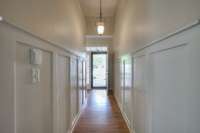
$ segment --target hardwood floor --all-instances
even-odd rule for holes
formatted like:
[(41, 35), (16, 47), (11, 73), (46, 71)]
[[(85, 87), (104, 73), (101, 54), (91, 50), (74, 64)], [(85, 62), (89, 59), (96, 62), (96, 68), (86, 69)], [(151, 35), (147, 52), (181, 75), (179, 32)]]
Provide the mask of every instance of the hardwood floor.
[(88, 103), (81, 116), (75, 128), (73, 133), (129, 133), (129, 131), (122, 116), (119, 108), (113, 96), (107, 96), (106, 91), (104, 90), (94, 90), (90, 92), (88, 99)]

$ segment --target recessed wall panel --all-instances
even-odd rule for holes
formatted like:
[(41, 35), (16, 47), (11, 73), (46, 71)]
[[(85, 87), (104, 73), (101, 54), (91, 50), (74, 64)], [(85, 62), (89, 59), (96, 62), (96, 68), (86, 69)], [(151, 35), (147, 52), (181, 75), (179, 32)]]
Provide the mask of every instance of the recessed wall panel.
[[(18, 43), (16, 46), (16, 88), (15, 93), (16, 91), (15, 97), (16, 97), (15, 101), (16, 111), (16, 133), (52, 133), (52, 78), (52, 56), (50, 52), (44, 51), (42, 49), (42, 56), (43, 60), (41, 65), (34, 65), (30, 64), (29, 56), (29, 52), (31, 47), (27, 45)], [(32, 82), (32, 68), (36, 68), (40, 70), (40, 81), (36, 83)]]
[(57, 86), (58, 84), (57, 91), (57, 96), (59, 96), (58, 98), (57, 107), (58, 125), (58, 129), (60, 133), (66, 133), (70, 126), (70, 81), (69, 67), (70, 63), (69, 61), (69, 57), (59, 55), (57, 58), (57, 64), (56, 62), (57, 68)]
[(189, 81), (188, 79), (189, 73), (188, 49), (188, 45), (183, 45), (174, 47), (153, 52), (150, 56), (150, 60), (151, 64), (150, 68), (151, 72), (150, 78), (152, 85), (152, 106), (153, 112), (152, 117), (153, 115), (152, 127), (153, 133), (186, 133), (185, 129), (187, 126), (185, 117), (187, 114), (186, 110), (188, 105), (186, 103), (187, 97), (187, 93), (188, 87)]
[(70, 93), (71, 101), (70, 99), (71, 103), (70, 102), (71, 106), (71, 122), (73, 123), (78, 113), (79, 104), (78, 99), (79, 94), (78, 89), (78, 60), (75, 58), (70, 58)]
[(134, 125), (136, 133), (145, 133), (145, 124), (147, 117), (146, 113), (147, 105), (147, 98), (145, 90), (145, 55), (140, 55), (142, 56), (134, 57), (134, 80), (133, 97), (133, 111)]

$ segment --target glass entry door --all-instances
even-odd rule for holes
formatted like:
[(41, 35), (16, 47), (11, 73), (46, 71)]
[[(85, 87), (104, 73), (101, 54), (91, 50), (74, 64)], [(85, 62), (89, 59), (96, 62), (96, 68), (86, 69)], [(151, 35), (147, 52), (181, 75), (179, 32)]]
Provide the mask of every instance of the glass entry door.
[(107, 86), (107, 53), (105, 52), (93, 52), (91, 55), (91, 64), (92, 68), (91, 75), (91, 84), (92, 88), (106, 88)]

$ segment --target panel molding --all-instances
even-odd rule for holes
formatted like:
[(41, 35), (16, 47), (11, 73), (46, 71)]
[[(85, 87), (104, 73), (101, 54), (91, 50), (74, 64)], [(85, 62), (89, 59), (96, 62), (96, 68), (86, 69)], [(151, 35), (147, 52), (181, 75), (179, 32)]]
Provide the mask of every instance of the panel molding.
[(59, 48), (57, 49), (63, 50), (69, 54), (79, 57), (80, 57), (78, 54), (71, 50), (59, 44), (47, 39), (45, 39), (33, 33), (21, 26), (19, 26), (16, 24), (7, 19), (2, 17), (3, 16), (0, 16), (1, 20), (0, 18), (0, 23), (10, 27), (18, 30), (25, 33), (26, 34), (41, 41), (42, 41), (51, 45), (54, 47)]
[(170, 50), (181, 47), (188, 45), (188, 43), (184, 43), (182, 44), (178, 44), (174, 46), (162, 48), (155, 50), (156, 51), (152, 51), (151, 50), (150, 55), (159, 53)]
[(136, 54), (138, 52), (143, 50), (156, 44), (163, 41), (168, 39), (172, 37), (185, 31), (190, 30), (190, 29), (195, 27), (199, 25), (200, 25), (200, 19), (197, 20), (192, 23), (182, 27), (182, 28), (179, 29), (173, 32), (163, 36), (163, 37), (158, 38), (158, 39), (151, 42), (152, 43), (147, 44), (144, 46), (132, 52), (132, 54)]

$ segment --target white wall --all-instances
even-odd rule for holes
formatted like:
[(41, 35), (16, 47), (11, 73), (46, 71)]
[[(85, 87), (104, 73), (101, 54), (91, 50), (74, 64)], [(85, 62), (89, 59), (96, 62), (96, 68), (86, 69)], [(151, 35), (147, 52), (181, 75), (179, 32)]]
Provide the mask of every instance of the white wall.
[[(200, 64), (199, 59), (200, 55), (199, 53), (200, 47), (199, 42), (200, 28), (200, 24), (199, 22), (185, 30), (180, 32), (153, 44), (132, 54), (133, 63), (132, 64), (133, 69), (132, 70), (133, 82), (132, 86), (131, 97), (124, 94), (124, 88), (128, 87), (124, 84), (128, 81), (125, 77), (129, 75), (128, 73), (123, 73), (127, 69), (121, 68), (123, 76), (121, 77), (122, 86), (115, 90), (115, 96), (126, 119), (127, 116), (129, 121), (131, 131), (137, 133), (189, 133), (197, 133), (200, 131), (199, 124), (200, 120), (199, 113), (200, 113), (199, 98), (200, 93), (199, 88), (199, 66)], [(126, 106), (125, 99), (129, 99), (128, 106), (132, 108), (125, 108)], [(131, 110), (131, 118), (128, 113), (129, 109)], [(123, 65), (122, 61), (119, 65)], [(121, 99), (118, 97), (121, 96)], [(123, 55), (122, 59), (124, 59)]]
[(76, 58), (74, 59), (69, 60), (71, 61), (70, 65), (72, 66), (70, 66), (71, 70), (71, 74), (70, 72), (71, 76), (70, 75), (71, 79), (71, 84), (70, 82), (71, 88), (71, 96), (70, 94), (71, 100), (70, 99), (71, 103), (71, 119), (74, 123), (74, 121), (78, 112), (79, 106), (79, 104), (77, 104), (79, 99), (78, 98), (79, 94), (78, 83), (78, 61)]
[[(187, 90), (185, 83), (191, 87), (191, 83), (195, 84), (196, 87), (199, 86), (195, 75), (191, 74), (191, 70), (198, 72), (198, 70), (193, 68), (198, 66), (198, 59), (197, 59), (199, 48), (196, 43), (199, 33), (199, 27), (196, 26), (192, 31), (184, 31), (187, 33), (180, 33), (176, 36), (173, 35), (168, 38), (167, 42), (163, 43), (165, 40), (154, 44), (153, 49), (164, 51), (161, 47), (167, 47), (176, 46), (179, 44), (189, 43), (189, 47), (177, 49), (170, 48), (170, 50), (153, 56), (153, 57), (149, 55), (149, 51), (150, 47), (146, 48), (138, 53), (134, 53), (146, 45), (182, 28), (193, 23), (200, 18), (200, 1), (196, 0), (120, 0), (115, 19), (115, 25), (113, 39), (113, 49), (115, 53), (114, 80), (115, 88), (115, 96), (126, 118), (128, 110), (123, 108), (123, 100), (129, 98), (123, 92), (126, 87), (123, 83), (126, 77), (123, 73), (122, 64), (121, 60), (125, 54), (134, 57), (133, 63), (132, 65), (134, 69), (132, 75), (134, 80), (133, 83), (131, 100), (132, 108), (132, 120), (129, 120), (130, 128), (138, 133), (160, 133), (158, 132), (166, 133), (193, 132), (195, 133), (199, 131), (197, 124), (200, 119), (198, 116), (199, 110), (196, 97), (199, 94), (198, 90), (193, 89)], [(188, 52), (191, 54), (196, 47), (195, 58), (189, 57), (194, 64), (187, 62)], [(188, 97), (195, 97), (193, 100), (189, 100)], [(193, 34), (193, 39), (189, 34)], [(191, 78), (186, 80), (184, 77)], [(193, 121), (189, 121), (195, 117)], [(193, 114), (188, 113), (193, 111)], [(188, 92), (190, 96), (186, 95)], [(188, 121), (186, 120), (192, 118)]]
[(86, 98), (85, 100), (86, 96), (86, 89), (85, 91), (86, 87), (86, 76), (85, 78), (86, 74), (85, 76), (86, 70), (85, 65), (86, 61), (84, 60), (79, 59), (78, 62), (78, 88), (79, 94), (78, 99), (79, 97), (78, 101), (79, 99), (79, 109), (80, 111), (82, 107), (85, 102)]
[[(16, 51), (15, 74), (15, 86), (16, 84), (15, 93), (15, 100), (16, 128), (16, 132), (19, 133), (31, 132), (33, 133), (37, 132), (38, 133), (52, 133), (53, 125), (53, 103), (52, 94), (53, 90), (52, 83), (52, 55), (51, 53), (46, 51), (42, 51), (42, 56), (43, 60), (42, 64), (38, 65), (34, 65), (30, 64), (29, 55), (30, 49), (31, 47), (23, 44), (17, 43), (16, 46)], [(32, 83), (32, 78), (31, 73), (32, 69), (36, 69), (36, 68), (40, 70), (40, 82), (34, 83)]]
[(119, 0), (119, 6), (116, 15), (115, 19), (114, 36), (114, 40), (113, 44), (116, 46), (114, 48), (117, 52), (126, 54), (128, 52), (134, 51), (139, 48), (143, 47), (146, 44), (158, 39), (162, 36), (167, 34), (173, 32), (181, 27), (191, 23), (196, 20), (200, 18), (200, 1), (198, 0), (142, 0)]
[(40, 37), (44, 39), (49, 40), (59, 45), (69, 49), (73, 51), (79, 52), (84, 49), (84, 37), (86, 26), (84, 17), (80, 8), (80, 5), (78, 0), (36, 0), (1, 0), (0, 9), (0, 16), (2, 16), (6, 19), (19, 27), (31, 32)]
[(114, 84), (117, 84), (117, 87), (114, 88), (116, 98), (118, 103), (120, 107), (124, 117), (129, 127), (130, 125), (131, 127), (132, 116), (131, 112), (132, 112), (132, 93), (132, 56), (130, 55), (125, 55), (116, 63), (119, 63), (119, 68), (116, 70), (120, 71), (120, 75), (115, 75), (119, 77), (119, 80)]
[[(0, 70), (1, 75), (0, 76), (0, 107), (0, 132), (3, 133), (51, 133), (63, 133), (72, 129), (73, 125), (72, 121), (78, 117), (78, 112), (75, 113), (73, 119), (70, 118), (71, 108), (78, 105), (78, 97), (76, 97), (77, 100), (70, 103), (71, 90), (70, 85), (70, 71), (68, 70), (71, 66), (73, 68), (77, 66), (75, 65), (70, 66), (70, 60), (72, 57), (77, 59), (82, 57), (78, 56), (84, 52), (85, 32), (86, 26), (84, 17), (78, 0), (55, 0), (51, 1), (45, 0), (2, 0), (0, 6), (0, 16), (3, 16), (4, 20), (0, 22)], [(31, 81), (31, 68), (36, 67), (36, 66), (29, 64), (29, 48), (32, 47), (38, 48), (42, 50), (43, 60), (41, 66), (39, 66), (41, 74), (41, 81), (34, 85)], [(78, 79), (78, 75), (74, 75)]]
[[(78, 94), (71, 103), (71, 97), (74, 93), (71, 89), (78, 93), (78, 88), (71, 88), (70, 80), (73, 79), (79, 80), (76, 69), (72, 78), (69, 74), (73, 73), (72, 67), (73, 68), (78, 68), (77, 64), (71, 64), (70, 60), (74, 59), (76, 60), (80, 59), (83, 60), (85, 59), (72, 53), (50, 42), (22, 30), (18, 27), (4, 21), (0, 23), (0, 62), (2, 62), (0, 65), (0, 82), (1, 86), (0, 91), (0, 96), (1, 100), (0, 105), (1, 106), (0, 113), (0, 132), (5, 133), (24, 133), (28, 132), (33, 133), (63, 133), (67, 131), (71, 131), (74, 123), (78, 117), (81, 110), (81, 108), (74, 113), (72, 119), (70, 113), (72, 108), (79, 105)], [(30, 54), (29, 52), (30, 48), (37, 48), (42, 50), (42, 64), (38, 66), (30, 64)], [(40, 75), (41, 81), (37, 83), (32, 83), (32, 74), (31, 69), (36, 67), (40, 68)]]

